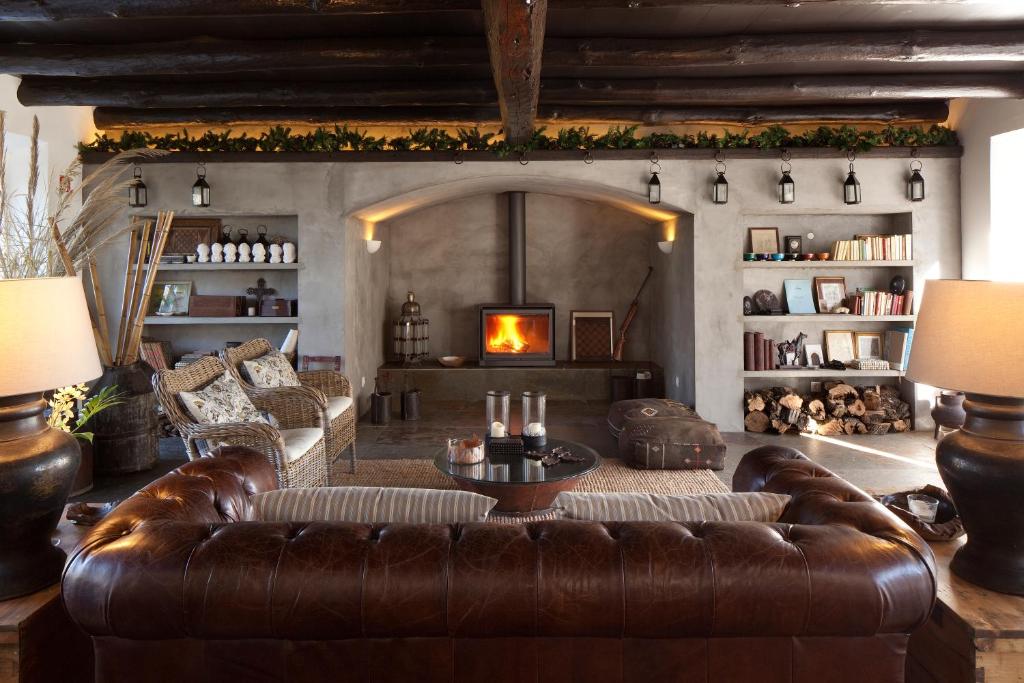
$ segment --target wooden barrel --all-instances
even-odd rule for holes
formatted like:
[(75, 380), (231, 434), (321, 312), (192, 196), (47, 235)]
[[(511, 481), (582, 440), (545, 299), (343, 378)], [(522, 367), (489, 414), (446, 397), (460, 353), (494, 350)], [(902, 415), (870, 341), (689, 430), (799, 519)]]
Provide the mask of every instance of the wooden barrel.
[(96, 473), (130, 473), (151, 469), (156, 464), (159, 453), (159, 440), (156, 397), (151, 384), (152, 368), (141, 360), (133, 365), (107, 368), (93, 389), (94, 393), (108, 386), (116, 385), (123, 402), (110, 407), (93, 417), (86, 429), (94, 433), (93, 446)]

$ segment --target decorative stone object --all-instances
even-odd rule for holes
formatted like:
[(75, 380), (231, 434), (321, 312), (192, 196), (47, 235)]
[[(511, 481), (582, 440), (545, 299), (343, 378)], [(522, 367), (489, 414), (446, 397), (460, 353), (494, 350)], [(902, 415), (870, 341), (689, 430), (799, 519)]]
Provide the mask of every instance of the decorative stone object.
[(263, 243), (257, 242), (252, 248), (252, 260), (256, 263), (265, 263), (267, 259), (267, 251), (266, 247)]
[(224, 246), (224, 262), (229, 263), (233, 263), (237, 261), (238, 253), (238, 247), (233, 243), (229, 243)]
[(289, 242), (285, 242), (282, 247), (283, 254), (282, 255), (282, 259), (284, 263), (295, 263), (297, 254), (296, 251), (296, 244)]
[(211, 258), (211, 246), (205, 243), (201, 243), (197, 245), (198, 262), (202, 263), (206, 263), (210, 262)]
[(251, 262), (252, 260), (251, 252), (252, 250), (251, 246), (248, 243), (244, 242), (238, 246), (238, 262), (245, 263)]
[(216, 263), (222, 263), (224, 260), (224, 247), (219, 243), (214, 243), (211, 248), (212, 255), (211, 260)]
[(282, 246), (277, 244), (272, 244), (270, 247), (270, 256), (269, 263), (282, 263)]

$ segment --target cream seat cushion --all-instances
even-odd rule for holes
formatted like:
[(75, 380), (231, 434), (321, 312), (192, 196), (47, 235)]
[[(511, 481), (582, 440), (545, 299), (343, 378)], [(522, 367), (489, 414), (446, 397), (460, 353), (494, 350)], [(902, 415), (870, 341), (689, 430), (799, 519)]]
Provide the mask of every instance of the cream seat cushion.
[(286, 462), (290, 463), (295, 461), (309, 451), (323, 436), (323, 430), (319, 428), (296, 428), (292, 429), (282, 429), (280, 432), (285, 443), (285, 456)]
[(337, 396), (335, 397), (329, 397), (327, 405), (328, 415), (329, 420), (333, 420), (347, 410), (353, 404), (353, 400), (351, 397), (343, 396)]

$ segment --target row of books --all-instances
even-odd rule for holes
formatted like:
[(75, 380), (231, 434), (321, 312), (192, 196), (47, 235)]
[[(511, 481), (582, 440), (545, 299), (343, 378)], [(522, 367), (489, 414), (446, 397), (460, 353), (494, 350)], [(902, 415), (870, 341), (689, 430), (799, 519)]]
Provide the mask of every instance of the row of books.
[(900, 234), (896, 235), (855, 235), (854, 240), (839, 240), (834, 243), (831, 250), (831, 257), (832, 261), (897, 260), (911, 260), (913, 255), (911, 234)]
[(896, 315), (911, 315), (913, 311), (913, 291), (909, 290), (900, 295), (896, 295), (889, 292), (867, 289), (858, 289), (856, 293), (848, 296), (847, 303), (851, 314), (867, 316)]
[(775, 340), (766, 339), (763, 332), (744, 331), (744, 370), (751, 371), (773, 370), (777, 368), (777, 363), (775, 353)]
[(901, 327), (885, 331), (883, 344), (885, 360), (887, 360), (891, 369), (905, 371), (908, 367), (914, 329), (910, 327)]
[(192, 363), (206, 356), (212, 354), (207, 353), (189, 352), (179, 358), (175, 364), (173, 369), (180, 369), (186, 367)]

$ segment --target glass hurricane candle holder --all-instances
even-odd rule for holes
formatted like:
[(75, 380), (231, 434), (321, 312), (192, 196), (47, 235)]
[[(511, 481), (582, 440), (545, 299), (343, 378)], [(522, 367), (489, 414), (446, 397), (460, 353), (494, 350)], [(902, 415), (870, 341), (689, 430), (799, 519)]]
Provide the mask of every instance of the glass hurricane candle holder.
[(546, 393), (531, 391), (522, 393), (522, 420), (523, 424), (522, 435), (524, 446), (527, 450), (540, 450), (546, 445)]
[(487, 392), (486, 399), (486, 411), (487, 429), (486, 433), (489, 438), (502, 438), (507, 436), (510, 422), (510, 392), (502, 390), (492, 390)]

